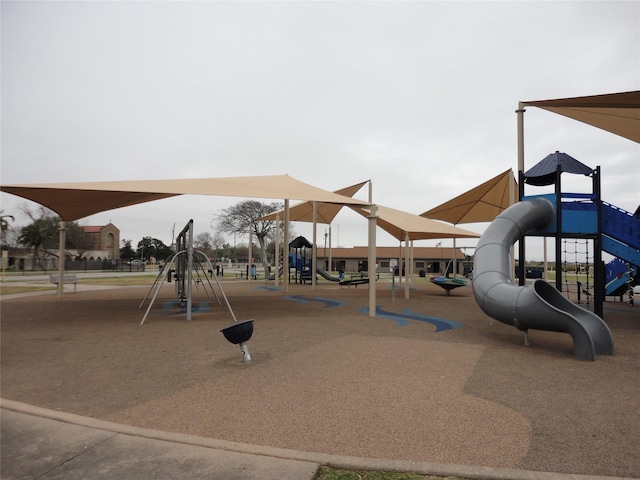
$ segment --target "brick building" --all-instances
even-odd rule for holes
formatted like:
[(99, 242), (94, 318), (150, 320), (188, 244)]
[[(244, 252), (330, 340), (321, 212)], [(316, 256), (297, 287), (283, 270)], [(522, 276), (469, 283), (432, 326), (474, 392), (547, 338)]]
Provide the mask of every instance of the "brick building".
[[(356, 246), (351, 248), (332, 247), (330, 254), (327, 248), (325, 257), (325, 248), (317, 248), (317, 260), (319, 268), (327, 270), (328, 266), (329, 254), (331, 258), (331, 271), (359, 272), (368, 270), (368, 246)], [(448, 264), (453, 259), (454, 247), (413, 247), (413, 261), (414, 273), (418, 274), (422, 269), (425, 273), (436, 274), (444, 274)], [(404, 247), (401, 252), (399, 247), (380, 247), (376, 248), (377, 272), (382, 273), (390, 273), (396, 265), (400, 265), (409, 254)], [(471, 270), (471, 260), (466, 261), (464, 251), (460, 248), (455, 248), (455, 254), (458, 274)]]

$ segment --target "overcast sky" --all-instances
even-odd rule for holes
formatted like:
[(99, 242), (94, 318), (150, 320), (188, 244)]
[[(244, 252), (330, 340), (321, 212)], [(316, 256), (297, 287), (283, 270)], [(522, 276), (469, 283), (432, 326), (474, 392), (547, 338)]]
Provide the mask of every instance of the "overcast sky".
[[(330, 191), (371, 179), (375, 203), (419, 214), (460, 194), (507, 169), (517, 170), (516, 111), (518, 102), (635, 90), (640, 89), (640, 1), (530, 2), (340, 2), (11, 2), (1, 1), (1, 141), (1, 180), (3, 184), (286, 174)], [(631, 141), (543, 110), (529, 108), (525, 116), (525, 169), (559, 149), (591, 167), (602, 166), (603, 200), (633, 213), (640, 203), (640, 147)], [(210, 223), (219, 212), (242, 198), (188, 196), (107, 212), (80, 221), (94, 226), (113, 222), (134, 245), (145, 235), (170, 243), (174, 222), (178, 231), (193, 217), (196, 233), (213, 230)], [(333, 246), (366, 245), (367, 227), (364, 218), (344, 210), (333, 224)], [(590, 191), (590, 179), (564, 175), (564, 190)], [(1, 193), (4, 214), (18, 214), (16, 207), (25, 200)], [(398, 243), (378, 229), (378, 245)], [(296, 224), (296, 232), (311, 238), (310, 225)], [(526, 194), (547, 193), (543, 188), (528, 187)], [(461, 226), (481, 233), (486, 224)], [(325, 226), (319, 227), (319, 244), (323, 242)], [(458, 245), (475, 246), (475, 241), (458, 241)], [(420, 241), (417, 245), (435, 245), (438, 241)], [(367, 199), (366, 187), (357, 197)]]

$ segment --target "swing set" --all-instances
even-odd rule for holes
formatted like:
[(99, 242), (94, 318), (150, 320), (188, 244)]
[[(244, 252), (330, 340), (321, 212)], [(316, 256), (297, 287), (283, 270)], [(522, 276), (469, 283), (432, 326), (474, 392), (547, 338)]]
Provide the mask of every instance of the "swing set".
[(143, 299), (139, 307), (141, 309), (153, 290), (154, 292), (147, 309), (140, 323), (142, 327), (153, 305), (164, 282), (165, 272), (167, 282), (174, 280), (176, 294), (181, 307), (186, 307), (187, 320), (191, 321), (192, 311), (192, 297), (194, 282), (197, 289), (201, 285), (208, 297), (215, 296), (216, 300), (221, 303), (205, 270), (205, 266), (208, 266), (208, 271), (214, 279), (232, 317), (234, 323), (220, 330), (226, 339), (231, 343), (240, 345), (241, 353), (245, 363), (251, 362), (251, 358), (247, 344), (253, 333), (253, 319), (238, 322), (219, 280), (207, 256), (202, 252), (193, 250), (193, 220), (191, 219), (176, 238), (176, 253), (169, 258), (164, 269), (159, 272), (152, 286)]

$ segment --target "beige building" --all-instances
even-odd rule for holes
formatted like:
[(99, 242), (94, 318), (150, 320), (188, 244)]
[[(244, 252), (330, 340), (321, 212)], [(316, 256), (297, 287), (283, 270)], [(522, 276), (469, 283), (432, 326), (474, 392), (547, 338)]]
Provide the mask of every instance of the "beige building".
[[(64, 251), (64, 255), (68, 268), (101, 269), (103, 261), (115, 261), (119, 259), (120, 247), (120, 230), (111, 223), (103, 226), (82, 226), (85, 234), (82, 240), (83, 248), (77, 248), (73, 245), (68, 243)], [(59, 249), (47, 249), (41, 248), (37, 260), (33, 256), (33, 248), (15, 247), (8, 247), (7, 251), (4, 268), (16, 270), (54, 270), (58, 268)]]
[(87, 250), (94, 252), (102, 252), (101, 259), (118, 259), (120, 250), (120, 230), (111, 223), (103, 226), (84, 226), (83, 228), (85, 232), (85, 241)]
[[(328, 269), (329, 255), (331, 258), (331, 271), (360, 272), (368, 270), (368, 246), (357, 246), (352, 248), (332, 248), (330, 253), (329, 249), (317, 248), (317, 260), (319, 268)], [(413, 247), (413, 272), (418, 275), (422, 270), (426, 274), (444, 274), (448, 264), (452, 261), (454, 254), (454, 247)], [(391, 273), (395, 266), (401, 265), (410, 254), (406, 249), (398, 247), (376, 247), (377, 273)], [(465, 261), (465, 254), (461, 248), (455, 248), (455, 255), (458, 273), (468, 272), (471, 268), (471, 261)]]

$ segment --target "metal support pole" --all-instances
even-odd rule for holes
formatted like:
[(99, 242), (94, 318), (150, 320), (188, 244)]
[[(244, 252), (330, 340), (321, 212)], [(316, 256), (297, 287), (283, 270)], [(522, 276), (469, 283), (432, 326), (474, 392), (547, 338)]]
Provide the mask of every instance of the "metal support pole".
[(369, 317), (376, 317), (376, 281), (375, 272), (376, 250), (376, 237), (377, 215), (377, 206), (371, 203), (368, 230), (368, 243), (369, 247), (368, 254), (368, 265), (369, 287)]
[(562, 292), (562, 240), (563, 236), (562, 227), (562, 206), (561, 183), (561, 166), (557, 164), (556, 171), (555, 193), (556, 195), (556, 230), (555, 245), (556, 267), (556, 289), (560, 292)]
[(289, 224), (290, 214), (289, 203), (289, 199), (285, 199), (284, 202), (285, 208), (284, 229), (283, 252), (283, 290), (285, 293), (289, 291)]
[(317, 202), (313, 200), (313, 232), (312, 253), (311, 278), (312, 290), (315, 290), (316, 286), (317, 251)]
[(59, 222), (59, 254), (58, 277), (57, 294), (58, 298), (62, 298), (64, 287), (65, 256), (66, 232), (66, 225), (64, 221)]
[[(521, 201), (524, 196), (524, 125), (524, 116), (525, 110), (522, 104), (520, 102), (516, 111), (517, 117), (517, 145), (518, 167), (518, 184), (519, 190), (518, 194)], [(525, 238), (524, 236), (519, 239), (519, 260), (520, 266), (519, 285), (521, 286), (525, 284), (525, 279), (524, 266), (526, 253), (525, 250)], [(512, 266), (512, 273), (513, 271), (513, 264)]]
[(368, 227), (368, 266), (369, 288), (369, 316), (374, 317), (376, 316), (376, 286), (377, 288), (375, 272), (376, 250), (376, 237), (377, 215), (377, 206), (373, 204), (373, 198), (372, 181), (369, 180), (368, 200), (370, 204), (370, 213)]
[[(523, 235), (519, 240), (519, 262), (520, 266), (518, 274), (518, 282), (519, 286), (524, 286), (526, 282), (525, 271), (526, 252), (525, 249), (525, 238)], [(519, 185), (520, 191), (519, 195), (521, 199), (524, 195), (524, 172), (520, 171), (519, 174)], [(513, 273), (513, 268), (515, 264), (515, 260), (511, 267)]]
[(249, 234), (248, 257), (247, 278), (248, 282), (252, 280), (252, 276), (253, 254), (253, 228), (250, 222), (249, 227)]
[(274, 265), (275, 269), (274, 276), (275, 282), (275, 286), (279, 286), (279, 280), (280, 258), (280, 219), (279, 214), (276, 214), (276, 219), (275, 250), (275, 260)]
[(192, 307), (192, 286), (193, 264), (193, 220), (190, 220), (188, 226), (187, 239), (188, 243), (187, 248), (187, 305), (187, 320), (190, 321), (191, 319)]
[(405, 281), (404, 298), (409, 300), (410, 296), (410, 282), (409, 282), (411, 271), (410, 262), (409, 257), (410, 259), (409, 246), (409, 236), (408, 232), (405, 232), (405, 256), (403, 260), (403, 264), (405, 268)]
[(605, 317), (603, 309), (605, 296), (605, 269), (602, 257), (602, 212), (601, 185), (600, 166), (597, 166), (593, 175), (593, 191), (595, 198), (597, 209), (597, 233), (594, 242), (594, 313), (601, 318)]
[(332, 262), (332, 228), (330, 223), (329, 225), (329, 251), (328, 272), (332, 272), (333, 271)]

